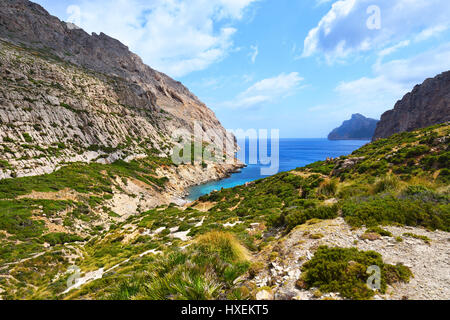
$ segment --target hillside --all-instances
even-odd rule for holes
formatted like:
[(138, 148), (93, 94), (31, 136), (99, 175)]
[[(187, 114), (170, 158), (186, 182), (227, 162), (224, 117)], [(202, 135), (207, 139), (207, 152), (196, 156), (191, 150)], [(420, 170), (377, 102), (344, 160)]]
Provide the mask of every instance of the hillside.
[[(223, 136), (230, 145), (234, 145), (234, 137), (225, 134), (225, 130), (212, 112), (180, 83), (145, 65), (139, 57), (132, 53), (120, 42), (105, 35), (90, 35), (50, 15), (41, 6), (25, 0), (9, 0), (0, 2), (0, 137), (2, 144), (1, 159), (9, 162), (8, 169), (1, 173), (0, 178), (36, 175), (53, 172), (63, 163), (76, 162), (91, 162), (111, 163), (117, 160), (129, 160), (141, 158), (149, 154), (165, 157), (170, 155), (179, 138), (171, 136), (178, 128), (192, 131), (196, 121), (200, 124), (202, 137), (205, 143), (212, 143), (216, 136)], [(233, 149), (230, 154), (233, 161)]]
[[(18, 188), (13, 198), (5, 191), (14, 188), (14, 180), (3, 180), (2, 207), (19, 207), (16, 211), (3, 210), (0, 228), (2, 240), (0, 270), (4, 276), (0, 280), (3, 298), (66, 299), (307, 299), (446, 299), (450, 298), (448, 243), (450, 229), (449, 158), (450, 124), (444, 124), (379, 140), (365, 146), (348, 156), (317, 163), (241, 186), (212, 193), (189, 205), (181, 207), (171, 204), (130, 216), (127, 220), (83, 236), (76, 236), (68, 232), (70, 224), (65, 223), (57, 232), (48, 230), (47, 219), (53, 219), (73, 210), (67, 217), (90, 218), (81, 208), (68, 210), (68, 206), (76, 206), (77, 202), (32, 200), (29, 191)], [(373, 292), (365, 284), (367, 267), (377, 265), (382, 271), (381, 288)], [(113, 167), (106, 168), (112, 175), (125, 168)], [(29, 180), (18, 184), (34, 189)], [(79, 186), (71, 186), (83, 194)], [(92, 197), (92, 204), (99, 199)]]
[(397, 102), (393, 109), (386, 112), (381, 116), (381, 119), (377, 126), (373, 139), (374, 140), (382, 138), (386, 138), (396, 133), (414, 130), (427, 127), (432, 125), (444, 123), (450, 121), (450, 70), (425, 81), (421, 84), (416, 86), (411, 92), (406, 94), (401, 100)]
[(350, 120), (344, 121), (341, 126), (333, 130), (328, 136), (328, 140), (371, 140), (375, 131), (376, 125), (377, 127), (378, 120), (367, 118), (360, 114), (353, 114)]
[[(319, 162), (230, 189), (221, 189), (188, 204), (183, 198), (190, 186), (225, 177), (242, 165), (234, 157), (237, 146), (234, 136), (228, 135), (212, 111), (180, 83), (146, 65), (122, 43), (104, 34), (89, 34), (72, 24), (61, 21), (36, 4), (26, 0), (1, 0), (0, 5), (0, 299), (111, 299), (135, 300), (152, 299), (287, 299), (450, 299), (449, 259), (450, 219), (450, 122), (412, 131), (415, 127), (447, 121), (448, 98), (447, 73), (430, 80), (418, 87), (382, 119), (381, 132), (375, 141), (346, 156)], [(344, 132), (336, 132), (342, 138), (365, 136), (373, 121), (344, 122)], [(172, 160), (172, 154), (182, 147), (193, 147), (196, 154), (211, 153), (210, 160), (188, 155), (184, 165)], [(372, 290), (366, 284), (374, 267), (380, 270), (379, 288)], [(192, 139), (195, 122), (201, 134)], [(398, 128), (403, 132), (382, 139)], [(178, 129), (184, 129), (182, 136), (173, 136)], [(351, 120), (363, 120), (359, 114)], [(232, 147), (222, 152), (223, 145)]]

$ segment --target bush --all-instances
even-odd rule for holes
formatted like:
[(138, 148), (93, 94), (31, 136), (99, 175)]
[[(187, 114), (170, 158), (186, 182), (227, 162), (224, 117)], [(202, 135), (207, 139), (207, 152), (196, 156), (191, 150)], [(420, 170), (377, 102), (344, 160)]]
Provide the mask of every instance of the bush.
[(392, 233), (379, 227), (371, 227), (366, 230), (366, 233), (375, 233), (380, 235), (381, 236), (385, 236), (392, 237)]
[(4, 230), (13, 235), (19, 240), (23, 240), (27, 239), (41, 235), (44, 229), (44, 225), (43, 221), (37, 221), (31, 219), (30, 207), (27, 203), (18, 203), (7, 201), (0, 201), (0, 230)]
[(308, 289), (315, 287), (324, 292), (339, 292), (343, 297), (351, 299), (369, 299), (374, 296), (374, 291), (368, 287), (366, 283), (370, 275), (366, 273), (369, 266), (378, 266), (381, 271), (381, 285), (380, 292), (385, 293), (388, 284), (401, 281), (408, 282), (409, 278), (412, 274), (408, 268), (402, 265), (393, 266), (384, 263), (380, 254), (373, 251), (360, 251), (355, 248), (330, 248), (326, 246), (320, 246), (312, 259), (304, 264), (302, 268), (303, 273), (299, 283), (300, 286)]
[(419, 235), (412, 233), (404, 233), (403, 236), (406, 237), (411, 237), (413, 238), (422, 240), (427, 243), (429, 243), (432, 241), (426, 236)]
[(83, 238), (77, 235), (64, 233), (51, 233), (44, 235), (42, 238), (42, 240), (48, 243), (53, 246), (58, 244), (62, 244), (80, 241), (81, 241), (85, 240)]
[(287, 231), (290, 231), (298, 225), (302, 225), (309, 220), (314, 219), (333, 219), (338, 217), (338, 208), (337, 204), (332, 206), (321, 206), (312, 208), (304, 209), (295, 209), (288, 211), (281, 216), (277, 222), (285, 225)]
[(437, 180), (443, 183), (448, 184), (450, 183), (450, 169), (446, 168), (445, 168), (443, 169), (442, 169), (438, 176)]
[(10, 169), (12, 168), (8, 161), (4, 160), (0, 160), (0, 169)]
[(390, 195), (382, 197), (378, 196), (365, 199), (357, 199), (345, 201), (342, 207), (342, 213), (347, 223), (353, 226), (360, 226), (364, 225), (371, 227), (379, 225), (394, 224), (398, 224), (412, 226), (422, 226), (433, 230), (438, 229), (446, 231), (450, 231), (450, 206), (448, 197), (444, 197), (440, 199), (413, 198), (397, 198)]
[(30, 143), (33, 141), (32, 136), (31, 138), (30, 134), (26, 133), (23, 133), (22, 135), (25, 141), (25, 142)]

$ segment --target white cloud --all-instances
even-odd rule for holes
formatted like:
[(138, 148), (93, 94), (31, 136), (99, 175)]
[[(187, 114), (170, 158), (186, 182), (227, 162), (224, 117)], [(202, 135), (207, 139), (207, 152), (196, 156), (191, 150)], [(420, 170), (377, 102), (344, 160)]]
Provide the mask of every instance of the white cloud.
[(395, 52), (401, 48), (409, 46), (411, 42), (408, 40), (404, 40), (390, 47), (384, 49), (377, 54), (381, 57), (384, 57), (389, 55)]
[(338, 95), (337, 102), (332, 108), (336, 111), (347, 115), (352, 113), (359, 112), (371, 117), (379, 117), (383, 112), (393, 108), (396, 101), (402, 98), (406, 93), (411, 91), (415, 85), (420, 84), (427, 78), (433, 77), (445, 71), (450, 70), (450, 42), (437, 48), (428, 51), (407, 59), (392, 60), (384, 63), (378, 63), (374, 65), (374, 77), (365, 77), (352, 81), (340, 83), (336, 89)]
[(447, 24), (441, 24), (443, 25), (439, 25), (428, 28), (424, 30), (417, 35), (414, 40), (417, 42), (423, 41), (438, 35), (439, 34), (449, 29), (449, 25)]
[[(310, 31), (304, 42), (303, 58), (318, 54), (323, 54), (329, 62), (337, 61), (347, 58), (353, 54), (373, 50), (380, 50), (395, 43), (411, 38), (418, 34), (423, 33), (415, 40), (423, 40), (438, 32), (442, 32), (447, 29), (448, 21), (450, 14), (450, 4), (448, 0), (376, 0), (342, 0), (334, 2), (330, 10), (320, 21), (317, 26)], [(374, 4), (380, 8), (381, 16), (381, 26), (380, 30), (367, 28), (367, 22), (370, 16), (367, 9)]]
[(258, 107), (276, 100), (282, 99), (294, 93), (301, 88), (300, 83), (304, 80), (296, 71), (288, 74), (283, 73), (275, 77), (262, 80), (257, 82), (241, 93), (233, 100), (222, 103), (221, 106), (232, 108), (248, 109), (251, 108)]
[(232, 24), (243, 18), (245, 12), (249, 5), (257, 0), (141, 0), (111, 0), (91, 1), (83, 0), (79, 5), (80, 9), (79, 23), (82, 28), (89, 32), (103, 32), (123, 42), (133, 51), (139, 54), (147, 64), (174, 77), (180, 77), (194, 71), (205, 69), (210, 65), (223, 59), (233, 48), (232, 36), (236, 31)]
[(252, 63), (255, 63), (256, 59), (257, 55), (258, 57), (259, 51), (258, 46), (251, 46), (251, 50), (254, 51), (250, 53), (250, 56)]

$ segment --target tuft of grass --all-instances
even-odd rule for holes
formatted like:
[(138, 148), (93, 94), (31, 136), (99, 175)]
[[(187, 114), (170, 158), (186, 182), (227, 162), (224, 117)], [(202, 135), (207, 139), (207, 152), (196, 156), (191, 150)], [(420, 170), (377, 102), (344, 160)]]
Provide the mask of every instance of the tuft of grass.
[(200, 236), (196, 239), (196, 246), (198, 250), (205, 254), (210, 255), (217, 255), (225, 261), (230, 262), (239, 262), (248, 261), (250, 255), (248, 251), (237, 239), (233, 234), (219, 231), (213, 231)]
[(132, 279), (125, 280), (116, 285), (107, 299), (118, 299), (185, 300), (205, 300), (232, 297), (237, 288), (233, 285), (234, 280), (248, 271), (250, 265), (247, 261), (248, 253), (244, 246), (231, 234), (215, 231), (199, 236), (185, 251), (171, 250), (165, 255), (157, 258), (146, 266), (141, 274), (134, 274)]
[(390, 174), (391, 175), (386, 175), (386, 176), (377, 180), (373, 188), (373, 193), (376, 194), (384, 192), (395, 191), (399, 189), (400, 185), (400, 181), (398, 177), (394, 175)]
[(317, 191), (318, 195), (322, 195), (328, 197), (333, 196), (336, 194), (338, 186), (337, 181), (334, 179), (326, 179), (320, 184), (318, 189)]

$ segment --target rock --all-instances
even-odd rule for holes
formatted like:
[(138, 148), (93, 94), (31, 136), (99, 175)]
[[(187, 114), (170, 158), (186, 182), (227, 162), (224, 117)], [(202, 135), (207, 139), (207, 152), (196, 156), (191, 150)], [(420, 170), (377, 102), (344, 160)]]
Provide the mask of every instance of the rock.
[(360, 114), (353, 114), (350, 120), (344, 121), (342, 125), (338, 128), (334, 129), (328, 136), (328, 140), (371, 140), (374, 134), (376, 126), (379, 120), (367, 118)]
[(375, 233), (365, 233), (360, 236), (360, 239), (365, 240), (373, 241), (381, 239), (381, 236), (379, 234)]
[(59, 106), (60, 104), (59, 99), (57, 97), (51, 96), (47, 96), (47, 99), (50, 104), (54, 106)]
[[(185, 135), (190, 137), (196, 121), (201, 121), (198, 130), (206, 142), (214, 144), (214, 136), (224, 137), (224, 143), (235, 147), (227, 151), (232, 162), (237, 147), (234, 136), (228, 135), (212, 111), (184, 86), (179, 82), (145, 65), (141, 59), (120, 42), (102, 33), (90, 35), (72, 24), (63, 23), (39, 5), (26, 0), (2, 0), (0, 4), (0, 36), (2, 42), (0, 52), (0, 144), (14, 132), (27, 133), (31, 138), (15, 134), (13, 142), (7, 142), (14, 158), (22, 161), (10, 161), (15, 175), (22, 177), (54, 172), (61, 163), (97, 161), (103, 163), (110, 163), (119, 160), (129, 161), (142, 156), (150, 149), (164, 157), (171, 155), (178, 140), (171, 135), (178, 129), (186, 129)], [(41, 156), (41, 152), (34, 147), (24, 151), (19, 146), (25, 142), (31, 145), (38, 145), (42, 150), (52, 146), (64, 144), (58, 154)], [(0, 169), (0, 179), (11, 177), (12, 170), (4, 172)], [(205, 171), (212, 172), (219, 166), (208, 163)], [(3, 152), (0, 156), (1, 161), (12, 156)], [(62, 59), (65, 64), (55, 62)], [(223, 174), (228, 175), (230, 171), (226, 170)]]
[(401, 100), (397, 102), (393, 109), (386, 112), (382, 115), (374, 134), (373, 141), (382, 138), (386, 138), (396, 133), (414, 130), (450, 121), (450, 70), (431, 79), (427, 79), (420, 85), (415, 86), (412, 92), (405, 95)]
[(338, 176), (339, 175), (343, 172), (347, 171), (351, 169), (357, 164), (365, 159), (365, 157), (354, 157), (356, 158), (351, 158), (342, 160), (338, 160), (338, 161), (336, 165), (332, 172), (333, 177), (334, 176)]
[(274, 296), (271, 290), (260, 290), (256, 295), (256, 300), (273, 300), (274, 298)]
[(57, 225), (63, 225), (63, 219), (61, 218), (56, 218), (52, 219), (52, 222), (56, 224)]

